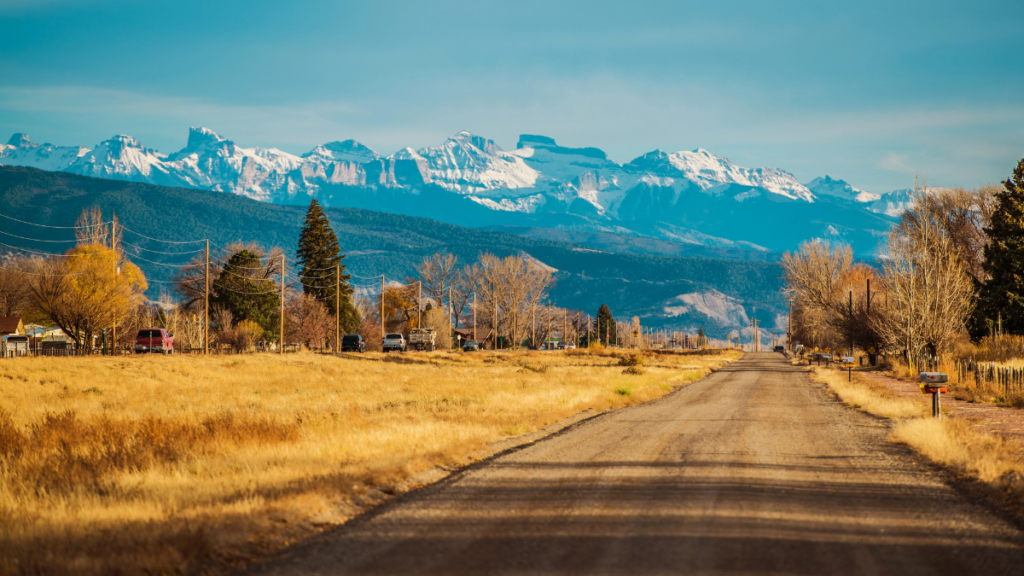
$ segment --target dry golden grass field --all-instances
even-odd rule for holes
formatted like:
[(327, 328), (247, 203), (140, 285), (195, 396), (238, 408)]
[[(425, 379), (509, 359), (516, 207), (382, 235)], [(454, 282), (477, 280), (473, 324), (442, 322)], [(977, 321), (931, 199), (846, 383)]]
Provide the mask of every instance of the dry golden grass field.
[(0, 573), (213, 573), (245, 562), (326, 527), (334, 526), (360, 511), (369, 491), (384, 489), (430, 467), (465, 465), (469, 454), (503, 438), (527, 433), (589, 408), (601, 411), (657, 398), (740, 356), (736, 351), (648, 354), (639, 368), (616, 353), (558, 352), (355, 354), (336, 357), (310, 354), (191, 357), (163, 356), (16, 359), (0, 361)]

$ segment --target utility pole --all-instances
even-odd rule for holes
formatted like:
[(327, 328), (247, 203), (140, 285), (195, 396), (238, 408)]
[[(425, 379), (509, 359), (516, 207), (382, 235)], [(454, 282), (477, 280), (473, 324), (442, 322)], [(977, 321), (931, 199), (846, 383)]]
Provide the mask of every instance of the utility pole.
[(792, 343), (792, 307), (793, 301), (791, 298), (788, 303), (789, 303), (789, 315), (788, 319), (787, 340), (788, 349), (792, 353), (794, 349)]
[(850, 321), (849, 326), (849, 330), (850, 357), (853, 357), (854, 353), (853, 336), (853, 308), (852, 289), (849, 292), (849, 315)]
[(206, 238), (205, 259), (205, 286), (204, 305), (205, 309), (204, 326), (204, 335), (203, 339), (204, 345), (204, 355), (209, 355), (209, 309), (209, 268), (210, 264), (209, 251), (209, 240)]
[(547, 344), (551, 337), (551, 303), (549, 299), (548, 306), (548, 312), (547, 317), (548, 323), (546, 335), (545, 344)]
[(562, 338), (563, 344), (567, 343), (567, 319), (566, 310), (567, 309), (563, 308), (563, 325)]
[[(114, 277), (114, 287), (116, 291), (117, 279), (117, 256), (115, 243), (116, 221), (112, 220), (111, 223), (111, 247), (113, 259)], [(112, 312), (111, 343), (112, 356), (116, 353), (117, 348), (116, 339), (116, 310)]]
[(284, 344), (285, 340), (284, 327), (284, 292), (285, 266), (284, 253), (281, 256), (281, 275), (280, 298), (280, 354), (284, 354)]
[(448, 335), (449, 345), (452, 337), (452, 288), (449, 284), (448, 312), (449, 331)]
[(422, 328), (422, 281), (418, 281), (418, 307), (417, 328)]
[(535, 349), (537, 349), (536, 334), (536, 304), (530, 307), (532, 308), (532, 326), (531, 343)]
[(382, 340), (385, 336), (385, 326), (384, 303), (384, 297), (385, 281), (385, 277), (382, 273), (381, 280), (380, 312), (381, 330), (381, 334)]
[(336, 264), (336, 339), (334, 345), (334, 352), (337, 353), (340, 351), (340, 274), (340, 264)]
[(477, 297), (474, 291), (473, 298), (473, 339), (478, 342), (477, 339)]

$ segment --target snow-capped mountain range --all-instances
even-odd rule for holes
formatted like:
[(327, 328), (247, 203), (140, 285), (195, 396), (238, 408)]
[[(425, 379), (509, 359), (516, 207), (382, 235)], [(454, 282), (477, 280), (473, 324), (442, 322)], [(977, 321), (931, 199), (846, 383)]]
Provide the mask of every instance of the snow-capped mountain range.
[[(165, 155), (126, 135), (116, 136), (91, 148), (34, 143), (24, 134), (15, 134), (0, 150), (0, 165), (17, 165), (103, 178), (224, 191), (278, 204), (303, 204), (316, 197), (326, 206), (350, 206), (424, 215), (463, 225), (538, 224), (556, 228), (597, 230), (657, 237), (686, 243), (742, 246), (755, 249), (788, 249), (798, 238), (831, 237), (852, 241), (852, 236), (878, 236), (908, 204), (908, 191), (878, 194), (856, 189), (845, 182), (826, 176), (803, 184), (786, 171), (775, 168), (744, 168), (705, 150), (670, 152), (655, 150), (622, 165), (611, 160), (598, 148), (564, 148), (547, 136), (522, 135), (515, 150), (503, 150), (493, 141), (464, 131), (438, 145), (417, 150), (406, 148), (385, 156), (353, 140), (325, 143), (298, 157), (274, 148), (244, 148), (206, 128), (191, 128), (185, 148)], [(799, 218), (801, 230), (770, 230), (783, 224), (777, 217)], [(767, 231), (755, 232), (748, 226), (760, 218)]]

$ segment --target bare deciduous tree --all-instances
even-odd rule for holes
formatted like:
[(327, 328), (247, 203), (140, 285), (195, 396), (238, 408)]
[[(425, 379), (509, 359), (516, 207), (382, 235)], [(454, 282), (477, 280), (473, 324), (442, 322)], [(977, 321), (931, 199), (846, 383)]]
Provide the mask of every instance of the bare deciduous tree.
[(285, 308), (286, 320), (285, 324), (289, 342), (296, 342), (302, 344), (308, 348), (317, 348), (326, 343), (335, 339), (336, 329), (336, 320), (327, 307), (312, 294), (301, 293), (290, 299), (286, 304)]
[(495, 335), (505, 335), (514, 343), (521, 342), (532, 327), (532, 314), (547, 297), (548, 291), (554, 282), (551, 271), (529, 257), (523, 256), (510, 256), (500, 259), (489, 252), (481, 255), (477, 263), (466, 271), (478, 298), (478, 324), (482, 319), (493, 329)]
[(0, 257), (0, 316), (24, 316), (29, 313), (31, 304), (30, 293), (30, 287), (33, 279), (32, 270), (38, 264), (40, 260), (22, 256), (8, 255)]
[(916, 189), (918, 202), (890, 234), (882, 272), (882, 279), (887, 297), (886, 313), (878, 317), (878, 330), (892, 347), (907, 349), (913, 355), (925, 352), (935, 356), (946, 346), (954, 335), (963, 331), (965, 321), (971, 312), (974, 290), (968, 258), (964, 258), (963, 249), (956, 244), (962, 239), (950, 230), (946, 216), (930, 208), (925, 196), (923, 183), (918, 183)]

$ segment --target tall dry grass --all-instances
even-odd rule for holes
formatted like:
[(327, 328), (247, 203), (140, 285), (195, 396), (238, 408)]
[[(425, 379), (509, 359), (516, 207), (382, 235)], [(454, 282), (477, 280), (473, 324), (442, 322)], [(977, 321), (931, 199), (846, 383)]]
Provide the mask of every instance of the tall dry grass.
[(858, 376), (850, 382), (847, 372), (815, 366), (813, 372), (815, 380), (826, 385), (846, 404), (878, 416), (891, 419), (904, 419), (922, 417), (930, 413), (930, 407), (923, 402), (899, 396), (883, 385)]
[(35, 358), (0, 361), (0, 573), (205, 572), (240, 563), (352, 516), (367, 497), (434, 465), (465, 464), (470, 453), (506, 436), (529, 432), (586, 409), (605, 410), (656, 398), (735, 358), (738, 354), (650, 355), (644, 376), (623, 375), (617, 354), (517, 352), (320, 356), (310, 354), (215, 357)]
[(976, 431), (965, 420), (950, 418), (936, 419), (931, 417), (930, 397), (924, 395), (918, 400), (898, 396), (883, 385), (854, 374), (853, 382), (848, 382), (846, 373), (817, 367), (813, 373), (813, 379), (827, 385), (844, 403), (869, 413), (896, 421), (890, 439), (909, 446), (929, 459), (958, 474), (977, 479), (997, 487), (1005, 497), (1005, 502), (1015, 507), (1015, 513), (1024, 518), (1024, 463), (1021, 458), (1021, 446), (1003, 437)]

